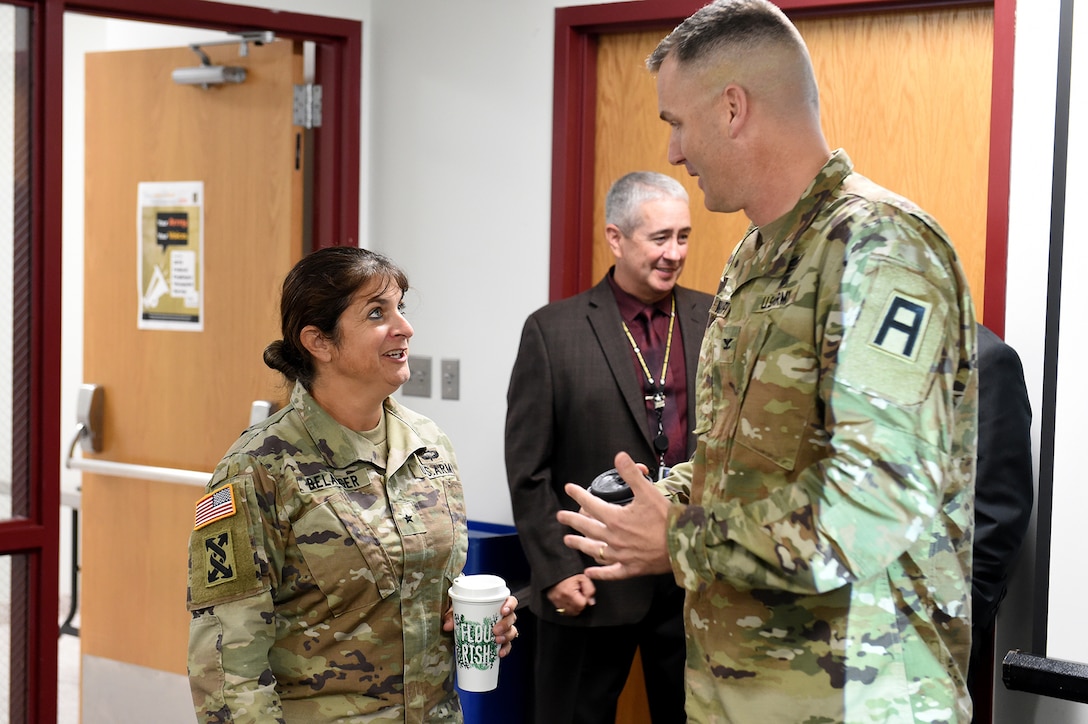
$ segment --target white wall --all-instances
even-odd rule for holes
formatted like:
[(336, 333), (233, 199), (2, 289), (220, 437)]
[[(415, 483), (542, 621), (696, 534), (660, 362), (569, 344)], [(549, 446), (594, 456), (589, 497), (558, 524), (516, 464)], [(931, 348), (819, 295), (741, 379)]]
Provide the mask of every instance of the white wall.
[(520, 0), (516, 2), (421, 0), (409, 3), (380, 0), (373, 3), (371, 118), (370, 213), (364, 238), (371, 248), (387, 253), (406, 267), (417, 296), (409, 299), (410, 318), (416, 329), (412, 352), (433, 358), (436, 375), (440, 358), (460, 359), (461, 385), (459, 401), (442, 401), (436, 384), (433, 398), (401, 397), (405, 403), (439, 422), (456, 445), (470, 519), (512, 524), (503, 458), (503, 437), (506, 389), (525, 317), (548, 300), (551, 190), (552, 77), (555, 6), (592, 3)]
[[(1051, 658), (1088, 663), (1088, 635), (1083, 624), (1084, 599), (1088, 589), (1081, 574), (1083, 544), (1083, 511), (1088, 502), (1088, 490), (1083, 483), (1083, 411), (1088, 399), (1082, 377), (1085, 342), (1082, 333), (1086, 299), (1080, 287), (1087, 258), (1080, 218), (1088, 184), (1085, 171), (1088, 152), (1083, 132), (1088, 114), (1088, 63), (1083, 52), (1088, 42), (1088, 27), (1082, 13), (1073, 28), (1067, 176), (1061, 292), (1061, 334), (1057, 375), (1053, 478), (1053, 510), (1049, 570), (1046, 654)], [(1053, 144), (1053, 118), (1044, 115), (1045, 106), (1032, 111), (1032, 103), (1053, 105), (1055, 83), (1052, 79), (1057, 42), (1053, 32), (1042, 28), (1057, 28), (1058, 0), (1050, 0), (1021, 15), (1020, 34), (1040, 33), (1033, 58), (1018, 52), (1017, 90), (1024, 94), (1017, 104), (1022, 131), (1014, 137), (1021, 141), (1014, 159), (1022, 160), (1021, 178), (1012, 193), (1017, 202), (1016, 229), (1010, 228), (1010, 238), (1018, 240), (1016, 255), (1010, 254), (1010, 267), (1020, 271), (1023, 263), (1032, 272), (1009, 280), (1009, 309), (1023, 324), (1025, 336), (1032, 325), (1031, 317), (1044, 318), (1035, 300), (1043, 298), (1047, 276), (1042, 265), (1050, 262), (1045, 251), (1049, 242), (1050, 185), (1032, 189), (1032, 182), (1041, 182), (1049, 168), (1036, 167), (1048, 157), (1033, 162), (1027, 159), (1030, 142), (1041, 155), (1050, 150), (1044, 144)], [(1050, 699), (1036, 700), (1035, 721), (1088, 722), (1088, 707)], [(1024, 578), (1019, 587), (1031, 590), (1033, 582)], [(1041, 352), (1031, 355), (1035, 364), (1041, 365)], [(1045, 92), (1031, 86), (1032, 81), (1042, 86)], [(1041, 334), (1036, 320), (1035, 338)], [(1029, 308), (1019, 309), (1024, 301)]]
[[(415, 331), (413, 354), (461, 360), (461, 400), (432, 398), (404, 397), (403, 402), (438, 421), (454, 441), (465, 481), (470, 518), (499, 523), (511, 522), (502, 456), (506, 385), (525, 315), (548, 301), (553, 39), (555, 5), (591, 4), (548, 0), (413, 0), (285, 0), (241, 4), (363, 20), (362, 245), (390, 254), (408, 270), (416, 295), (408, 300)], [(1021, 0), (1018, 4), (1006, 337), (1022, 356), (1036, 419), (1036, 450), (1042, 386), (1043, 320), (1045, 314), (1058, 0)], [(1011, 648), (1031, 648), (1030, 613), (1034, 549), (1025, 550), (999, 620), (998, 655)], [(1088, 722), (1086, 708), (1002, 689), (999, 682), (996, 722)], [(79, 384), (81, 304), (65, 299), (65, 395)], [(70, 208), (66, 164), (65, 243), (80, 244), (82, 210)], [(65, 158), (82, 157), (81, 139), (65, 136)], [(62, 399), (63, 439), (68, 437), (73, 402)], [(66, 294), (82, 278), (66, 269)], [(1076, 645), (1077, 660), (1088, 661), (1088, 645)], [(82, 106), (82, 97), (73, 103), (66, 84), (66, 107)], [(1075, 348), (1061, 353), (1082, 357)]]
[(415, 293), (408, 300), (409, 317), (416, 329), (411, 352), (434, 359), (436, 377), (440, 358), (460, 359), (461, 387), (459, 401), (441, 401), (436, 383), (432, 398), (400, 397), (405, 404), (435, 419), (453, 439), (464, 482), (469, 518), (512, 524), (503, 460), (503, 436), (506, 382), (515, 357), (521, 324), (530, 311), (547, 302), (549, 247), (553, 2), (451, 2), (425, 0), (409, 3), (376, 1), (373, 10), (372, 54), (379, 60), (372, 69), (371, 212), (364, 238), (371, 248), (386, 253), (406, 267)]
[[(1086, 297), (1079, 282), (1088, 262), (1088, 249), (1081, 230), (1082, 204), (1088, 193), (1088, 137), (1082, 132), (1088, 125), (1088, 55), (1073, 51), (1071, 75), (1067, 176), (1061, 302), (1062, 328), (1068, 330), (1061, 338), (1057, 376), (1057, 404), (1055, 426), (1054, 528), (1051, 549), (1049, 601), (1048, 655), (1067, 660), (1083, 660), (1088, 641), (1083, 624), (1083, 598), (1086, 588), (1083, 576), (1066, 574), (1081, 567), (1083, 559), (1083, 510), (1088, 507), (1088, 488), (1083, 483), (1083, 413), (1088, 404), (1088, 390), (1083, 383), (1083, 355), (1078, 353), (1083, 346), (1078, 338), (1082, 336)], [(1088, 47), (1088, 23), (1082, 21), (1074, 23), (1072, 43), (1074, 49)]]
[[(1033, 410), (1033, 436), (1038, 482), (1038, 457), (1042, 403), (1043, 356), (1050, 231), (1059, 0), (1022, 0), (1018, 3), (1014, 81), (1013, 141), (1011, 170), (1007, 285), (1006, 292), (1006, 339), (1021, 355)], [(999, 616), (996, 648), (998, 661), (1006, 651), (1018, 648), (1031, 652), (1035, 561), (1035, 516)], [(1068, 702), (1005, 690), (997, 673), (995, 722), (1088, 722), (1088, 711)], [(1080, 658), (1088, 660), (1088, 651)]]

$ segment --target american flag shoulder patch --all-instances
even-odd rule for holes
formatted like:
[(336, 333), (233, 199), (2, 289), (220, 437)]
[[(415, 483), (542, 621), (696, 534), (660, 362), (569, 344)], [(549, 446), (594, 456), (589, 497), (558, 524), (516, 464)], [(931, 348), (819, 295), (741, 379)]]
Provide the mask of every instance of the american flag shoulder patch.
[(229, 483), (202, 497), (196, 504), (194, 530), (198, 530), (211, 523), (234, 515), (237, 510), (234, 497), (233, 485)]

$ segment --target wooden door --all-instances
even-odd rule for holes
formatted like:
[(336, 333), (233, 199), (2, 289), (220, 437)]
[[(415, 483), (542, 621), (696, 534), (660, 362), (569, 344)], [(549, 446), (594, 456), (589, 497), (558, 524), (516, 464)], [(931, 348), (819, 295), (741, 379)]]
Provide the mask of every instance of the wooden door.
[[(860, 173), (909, 198), (931, 213), (949, 234), (964, 264), (980, 320), (983, 312), (993, 31), (993, 7), (977, 7), (797, 20), (797, 26), (808, 44), (821, 94), (821, 112), (824, 131), (832, 148), (844, 147)], [(658, 118), (655, 78), (645, 70), (644, 60), (670, 28), (655, 31), (602, 35), (599, 41), (593, 219), (604, 219), (604, 198), (611, 183), (628, 171), (646, 169), (669, 174), (685, 185), (691, 198), (693, 230), (682, 284), (714, 294), (725, 262), (750, 222), (742, 213), (724, 214), (708, 212), (695, 180), (666, 160), (669, 127)], [(603, 235), (603, 222), (594, 225), (593, 279), (598, 280), (613, 262)]]
[[(283, 276), (303, 252), (304, 144), (292, 122), (292, 86), (302, 82), (301, 45), (277, 40), (240, 55), (237, 44), (204, 48), (213, 63), (246, 67), (245, 83), (209, 87), (174, 84), (172, 69), (200, 64), (191, 48), (87, 54), (86, 63), (86, 138), (84, 380), (104, 387), (103, 450), (96, 457), (111, 461), (209, 472), (247, 424), (253, 400), (283, 400), (280, 380), (261, 362), (264, 345), (279, 337), (278, 298)], [(81, 632), (82, 654), (184, 675), (189, 620), (186, 610), (187, 543), (201, 487), (84, 473), (82, 486), (83, 538)], [(201, 331), (137, 329), (141, 292), (137, 283), (137, 190), (139, 182), (182, 182), (203, 181), (203, 315)]]
[[(978, 319), (982, 318), (984, 290), (993, 27), (993, 7), (981, 7), (804, 19), (795, 23), (808, 44), (821, 94), (821, 117), (831, 148), (844, 147), (860, 173), (918, 203), (938, 220), (948, 233), (961, 257), (973, 293)], [(592, 280), (599, 280), (614, 261), (603, 235), (604, 201), (610, 184), (630, 170), (656, 170), (683, 183), (690, 196), (693, 228), (682, 285), (714, 294), (728, 257), (750, 223), (743, 213), (724, 214), (707, 211), (697, 182), (681, 168), (669, 165), (666, 155), (669, 127), (659, 119), (655, 80), (643, 62), (672, 26), (657, 30), (601, 35), (598, 40), (594, 181)], [(650, 722), (640, 662), (636, 661), (618, 706), (617, 724)]]

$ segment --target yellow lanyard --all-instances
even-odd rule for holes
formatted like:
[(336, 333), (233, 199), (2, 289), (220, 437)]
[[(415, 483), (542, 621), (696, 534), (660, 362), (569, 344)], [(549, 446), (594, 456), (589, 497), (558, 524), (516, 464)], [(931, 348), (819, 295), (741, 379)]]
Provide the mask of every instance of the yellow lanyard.
[[(659, 411), (665, 406), (665, 383), (672, 342), (675, 317), (675, 295), (671, 300), (670, 318), (664, 358), (659, 383), (655, 386), (655, 381), (642, 354), (625, 321), (621, 320), (624, 331), (645, 374), (651, 394), (646, 396), (647, 400), (653, 399), (655, 409)], [(649, 321), (652, 326), (652, 314)], [(647, 332), (648, 336), (650, 332), (648, 328)]]

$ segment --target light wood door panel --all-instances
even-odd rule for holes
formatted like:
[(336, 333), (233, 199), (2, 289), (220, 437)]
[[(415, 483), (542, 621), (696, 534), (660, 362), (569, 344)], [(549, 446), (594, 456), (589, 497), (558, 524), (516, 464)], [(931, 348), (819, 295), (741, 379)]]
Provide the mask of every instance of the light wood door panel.
[[(104, 448), (98, 457), (112, 461), (209, 472), (248, 423), (251, 402), (285, 397), (277, 375), (262, 364), (263, 346), (279, 336), (278, 297), (283, 276), (303, 252), (303, 168), (297, 128), (292, 125), (292, 86), (303, 81), (300, 45), (279, 41), (250, 48), (243, 58), (235, 45), (205, 48), (212, 62), (246, 67), (245, 83), (208, 88), (177, 85), (170, 80), (173, 68), (200, 64), (190, 48), (88, 54), (86, 61), (86, 136), (84, 380), (104, 387)], [(184, 675), (189, 617), (185, 608), (188, 537), (201, 487), (83, 474), (82, 653)], [(204, 331), (137, 330), (137, 184), (148, 181), (204, 181)]]
[[(798, 21), (797, 25), (809, 47), (821, 92), (822, 120), (831, 148), (844, 147), (860, 173), (923, 206), (945, 228), (957, 249), (968, 277), (980, 319), (983, 303), (993, 32), (991, 7), (848, 16)], [(691, 198), (693, 228), (683, 285), (714, 293), (726, 259), (749, 225), (743, 213), (721, 214), (707, 212), (699, 186), (682, 169), (667, 164), (668, 126), (658, 118), (655, 79), (645, 69), (644, 60), (669, 29), (604, 36), (599, 39), (594, 192), (594, 220), (604, 219), (604, 198), (611, 183), (629, 171), (647, 169), (669, 174), (684, 184)], [(594, 225), (593, 279), (598, 280), (612, 263), (600, 222)]]

